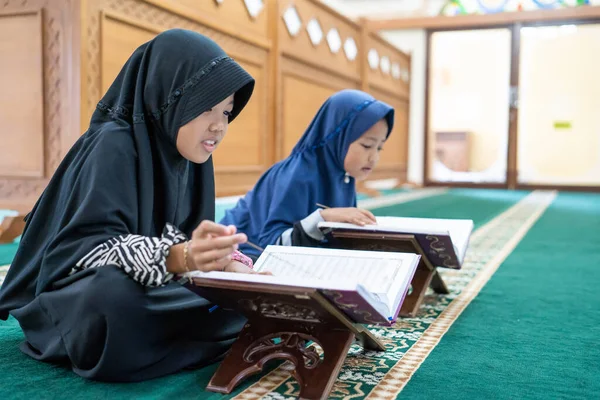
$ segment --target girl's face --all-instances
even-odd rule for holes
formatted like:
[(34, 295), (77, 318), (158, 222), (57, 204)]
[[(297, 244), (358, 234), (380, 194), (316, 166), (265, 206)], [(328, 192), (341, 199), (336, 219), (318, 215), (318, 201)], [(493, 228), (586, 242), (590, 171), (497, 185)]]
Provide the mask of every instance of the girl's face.
[(233, 109), (234, 101), (234, 95), (232, 95), (205, 112), (201, 114), (193, 120), (179, 128), (176, 144), (177, 149), (183, 157), (192, 162), (200, 164), (206, 162), (212, 153), (223, 139), (228, 129), (228, 125), (229, 117)]
[(358, 181), (365, 180), (372, 171), (379, 160), (379, 153), (382, 149), (387, 137), (388, 131), (388, 125), (386, 119), (381, 119), (364, 133), (362, 136), (350, 145), (344, 161), (344, 168), (347, 173)]

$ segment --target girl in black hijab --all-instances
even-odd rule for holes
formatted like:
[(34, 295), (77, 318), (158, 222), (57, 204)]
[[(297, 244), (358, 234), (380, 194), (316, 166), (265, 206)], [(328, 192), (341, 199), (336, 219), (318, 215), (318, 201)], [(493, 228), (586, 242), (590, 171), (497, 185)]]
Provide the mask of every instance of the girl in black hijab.
[(228, 125), (242, 110), (251, 96), (255, 81), (213, 41), (197, 33), (183, 30), (169, 30), (136, 49), (93, 113), (89, 128), (68, 153), (29, 215), (19, 248), (0, 292), (0, 318), (7, 320), (9, 313), (18, 320), (26, 338), (20, 349), (28, 355), (42, 361), (68, 363), (79, 376), (106, 381), (138, 381), (172, 373), (183, 368), (211, 363), (224, 354), (245, 322), (241, 316), (219, 308), (214, 310), (208, 302), (172, 280), (173, 275), (191, 270), (220, 270), (251, 273), (246, 258), (236, 251), (238, 244), (245, 242), (245, 234), (236, 234), (235, 228), (214, 224), (214, 179), (211, 155), (225, 135)]

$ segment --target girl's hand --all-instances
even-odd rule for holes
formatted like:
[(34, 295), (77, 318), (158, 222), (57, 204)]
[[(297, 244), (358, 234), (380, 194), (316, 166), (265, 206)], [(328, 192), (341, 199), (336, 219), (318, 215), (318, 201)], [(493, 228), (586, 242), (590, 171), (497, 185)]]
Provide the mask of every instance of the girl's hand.
[(321, 215), (325, 221), (349, 223), (361, 226), (376, 224), (377, 222), (375, 216), (370, 211), (357, 208), (328, 208), (320, 211)]
[(239, 244), (247, 242), (247, 238), (245, 234), (236, 234), (236, 226), (224, 226), (211, 221), (205, 220), (195, 229), (188, 244), (187, 268), (191, 271), (198, 270), (206, 272), (214, 270), (222, 271), (232, 262), (231, 255), (237, 249)]

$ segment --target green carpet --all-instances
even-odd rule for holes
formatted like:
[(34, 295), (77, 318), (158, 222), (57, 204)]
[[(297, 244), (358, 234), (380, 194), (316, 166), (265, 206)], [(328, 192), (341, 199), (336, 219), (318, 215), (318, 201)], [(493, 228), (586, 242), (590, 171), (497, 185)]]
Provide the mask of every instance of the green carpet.
[(7, 265), (11, 263), (18, 246), (18, 242), (14, 242), (12, 243), (4, 244), (0, 244), (0, 266)]
[[(22, 340), (22, 335), (15, 320), (0, 323), (0, 355), (3, 383), (0, 387), (0, 398), (5, 399), (86, 397), (84, 398), (142, 398), (146, 399), (174, 397), (188, 398), (219, 399), (231, 397), (205, 392), (204, 389), (216, 366), (211, 366), (199, 371), (184, 372), (171, 376), (142, 383), (128, 384), (105, 384), (83, 380), (64, 368), (52, 366), (31, 360), (20, 352), (17, 347)], [(527, 193), (484, 190), (454, 190), (444, 194), (374, 211), (378, 215), (422, 216), (456, 218), (472, 218), (477, 228), (521, 199)], [(399, 336), (398, 342), (413, 344), (419, 337), (409, 335), (404, 337)], [(398, 359), (398, 354), (389, 353), (388, 365), (393, 365)], [(379, 375), (374, 375), (374, 385)]]
[(426, 218), (439, 218), (472, 219), (476, 228), (484, 224), (527, 195), (528, 191), (508, 191), (488, 189), (453, 189), (442, 195), (422, 199), (393, 206), (378, 208), (372, 212), (378, 216), (396, 216)]
[(473, 399), (477, 398), (510, 399), (583, 399), (600, 398), (600, 266), (600, 194), (567, 194), (561, 193), (460, 317), (417, 371), (401, 393), (400, 398), (415, 399)]

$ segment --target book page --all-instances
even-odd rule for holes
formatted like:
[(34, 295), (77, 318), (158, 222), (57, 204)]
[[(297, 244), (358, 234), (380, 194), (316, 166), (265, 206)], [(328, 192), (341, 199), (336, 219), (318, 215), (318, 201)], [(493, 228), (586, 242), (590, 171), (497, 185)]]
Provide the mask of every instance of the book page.
[(473, 221), (464, 219), (447, 219), (425, 218), (385, 217), (377, 217), (378, 227), (391, 227), (399, 229), (410, 229), (416, 233), (439, 234), (449, 234), (453, 244), (457, 251), (457, 255), (461, 262), (465, 252), (473, 227)]
[[(206, 281), (228, 281), (228, 285), (227, 289), (240, 290), (251, 289), (245, 285), (259, 284), (272, 285), (277, 285), (272, 289), (280, 291), (286, 286), (296, 289), (301, 288), (321, 289), (346, 292), (353, 300), (357, 305), (363, 307), (365, 302), (372, 307), (381, 317), (388, 320), (393, 317), (392, 312), (397, 308), (391, 308), (389, 304), (376, 295), (368, 291), (361, 285), (355, 282), (340, 282), (336, 280), (323, 281), (311, 278), (292, 278), (284, 276), (255, 274), (239, 273), (216, 271), (205, 272), (199, 271), (194, 271), (183, 274), (178, 281), (183, 284), (191, 283), (190, 280), (196, 278)], [(205, 285), (203, 281), (193, 283), (201, 287)]]
[(454, 246), (457, 257), (462, 264), (473, 227), (473, 221), (464, 219), (447, 219), (425, 218), (393, 217), (377, 217), (377, 225), (367, 225), (363, 227), (345, 223), (337, 223), (323, 222), (319, 223), (319, 227), (337, 228), (382, 231), (418, 234), (449, 235)]
[(182, 279), (196, 278), (215, 279), (240, 282), (259, 283), (296, 287), (317, 288), (336, 290), (343, 290), (354, 291), (358, 288), (356, 283), (348, 282), (343, 283), (332, 281), (326, 282), (311, 278), (297, 278), (278, 275), (268, 275), (256, 274), (236, 273), (220, 271), (212, 271), (208, 272), (198, 271), (192, 271), (181, 275)]
[[(358, 230), (376, 231), (421, 234), (425, 234), (448, 235), (448, 231), (440, 228), (439, 226), (434, 228), (410, 221), (407, 224), (406, 221), (395, 221), (396, 217), (376, 217), (379, 224), (361, 226), (347, 223), (327, 222), (319, 222), (318, 227), (321, 228), (340, 228)], [(413, 218), (397, 218), (404, 220)]]
[(269, 271), (278, 276), (297, 279), (315, 279), (321, 281), (334, 281), (341, 284), (359, 283), (385, 303), (391, 305), (398, 289), (398, 282), (402, 283), (414, 260), (417, 255), (408, 253), (374, 252), (350, 250), (278, 246), (268, 246), (255, 265), (255, 271)]

